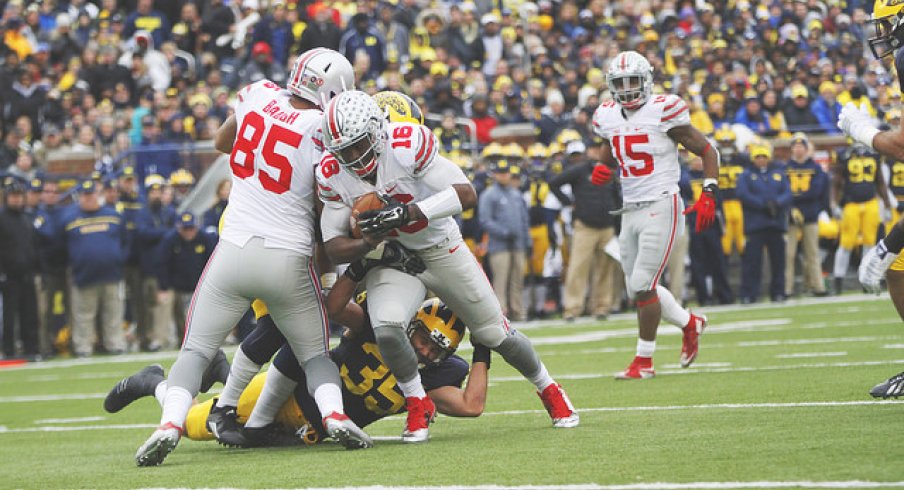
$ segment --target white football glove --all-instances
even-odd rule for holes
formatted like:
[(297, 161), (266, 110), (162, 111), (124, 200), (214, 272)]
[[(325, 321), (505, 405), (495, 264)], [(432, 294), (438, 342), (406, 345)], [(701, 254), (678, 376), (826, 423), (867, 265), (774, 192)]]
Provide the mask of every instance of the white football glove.
[(884, 241), (880, 240), (878, 244), (867, 252), (862, 259), (858, 271), (858, 278), (862, 286), (868, 293), (879, 294), (881, 290), (880, 282), (885, 275), (886, 271), (895, 261), (898, 255), (889, 252), (886, 247)]
[(865, 105), (859, 108), (849, 101), (842, 109), (837, 125), (844, 133), (851, 137), (856, 141), (873, 149), (872, 140), (880, 131)]

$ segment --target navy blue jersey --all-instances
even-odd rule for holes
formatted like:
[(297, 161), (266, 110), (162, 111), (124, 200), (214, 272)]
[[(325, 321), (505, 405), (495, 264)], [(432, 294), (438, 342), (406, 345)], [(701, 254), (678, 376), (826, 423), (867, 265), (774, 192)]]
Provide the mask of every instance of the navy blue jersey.
[(887, 163), (889, 170), (889, 187), (892, 193), (898, 202), (904, 201), (904, 161), (897, 161), (892, 163), (891, 162)]
[(837, 170), (840, 174), (844, 183), (843, 192), (843, 203), (854, 202), (854, 203), (865, 202), (873, 199), (877, 196), (876, 185), (876, 180), (879, 169), (879, 158), (877, 154), (866, 148), (858, 146), (849, 149), (840, 155), (837, 164)]

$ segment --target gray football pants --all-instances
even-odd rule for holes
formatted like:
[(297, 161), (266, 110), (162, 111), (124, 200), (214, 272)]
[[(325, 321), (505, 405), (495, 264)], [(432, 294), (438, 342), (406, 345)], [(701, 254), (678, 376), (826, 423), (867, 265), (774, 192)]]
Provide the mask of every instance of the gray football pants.
[(327, 383), (339, 385), (340, 379), (338, 369), (328, 358), (329, 343), (328, 321), (321, 298), (319, 280), (310, 257), (289, 250), (264, 247), (263, 238), (253, 238), (243, 247), (221, 240), (212, 255), (198, 283), (187, 316), (185, 337), (181, 351), (171, 370), (168, 381), (170, 387), (177, 386), (184, 388), (194, 395), (198, 393), (202, 374), (229, 333), (249, 307), (253, 299), (259, 298), (265, 302), (273, 319), (291, 347), (306, 374), (309, 393), (313, 393), (318, 386)]
[[(397, 339), (402, 339), (411, 355), (398, 358), (388, 355), (380, 345), (386, 364), (397, 378), (403, 382), (411, 381), (417, 371), (417, 362), (405, 336), (405, 329), (423, 302), (428, 287), (465, 323), (474, 340), (493, 349), (498, 348), (506, 339), (511, 337), (511, 330), (487, 277), (466, 245), (459, 239), (415, 252), (426, 264), (426, 271), (416, 277), (390, 268), (381, 267), (370, 271), (366, 277), (368, 312), (379, 344), (390, 335), (379, 329), (391, 329)], [(506, 351), (506, 360), (522, 373), (537, 373), (540, 369), (540, 363), (535, 354), (531, 355)], [(533, 350), (527, 342), (516, 350)], [(392, 347), (403, 344), (397, 340)]]

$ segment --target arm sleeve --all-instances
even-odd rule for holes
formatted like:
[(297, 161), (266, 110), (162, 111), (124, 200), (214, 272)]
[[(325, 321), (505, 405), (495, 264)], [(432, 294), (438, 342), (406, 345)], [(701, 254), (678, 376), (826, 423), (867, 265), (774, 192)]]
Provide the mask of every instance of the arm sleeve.
[(565, 168), (562, 172), (552, 179), (549, 184), (550, 189), (563, 205), (567, 206), (573, 204), (571, 199), (561, 191), (561, 187), (566, 184), (573, 182), (575, 178), (583, 172), (583, 165), (573, 165)]
[(793, 195), (790, 188), (790, 184), (787, 175), (783, 173), (780, 173), (781, 177), (781, 182), (782, 186), (781, 191), (776, 200), (779, 206), (784, 207), (788, 207), (792, 204), (793, 200)]
[(750, 179), (749, 175), (746, 171), (738, 178), (736, 190), (739, 200), (745, 205), (761, 210), (765, 208), (765, 203), (761, 197), (757, 196), (751, 191), (749, 183)]

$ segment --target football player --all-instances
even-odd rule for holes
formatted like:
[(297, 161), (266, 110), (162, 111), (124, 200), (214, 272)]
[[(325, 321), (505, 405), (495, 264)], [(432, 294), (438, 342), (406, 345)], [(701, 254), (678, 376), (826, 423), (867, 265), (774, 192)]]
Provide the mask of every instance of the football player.
[[(452, 162), (437, 154), (438, 144), (435, 135), (424, 126), (402, 123), (387, 124), (376, 102), (364, 92), (348, 91), (333, 99), (327, 106), (323, 125), (325, 153), (317, 172), (319, 194), (324, 203), (321, 222), (326, 252), (335, 264), (357, 260), (386, 239), (399, 242), (424, 261), (427, 270), (415, 277), (390, 268), (379, 267), (369, 272), (365, 278), (369, 299), (369, 312), (377, 342), (387, 365), (398, 380), (406, 399), (408, 416), (403, 436), (404, 442), (423, 442), (428, 440), (428, 425), (435, 412), (434, 404), (424, 391), (417, 368), (417, 356), (406, 340), (405, 329), (429, 288), (462, 319), (478, 342), (496, 351), (534, 384), (556, 427), (575, 427), (579, 420), (564, 391), (550, 376), (526, 337), (510, 327), (486, 277), (469, 249), (463, 243), (459, 229), (452, 216), (476, 205), (476, 193), (462, 171)], [(356, 219), (363, 234), (362, 239), (350, 236), (353, 203), (357, 197), (377, 191), (387, 196), (390, 204), (382, 209), (363, 212)]]
[[(254, 447), (277, 445), (317, 444), (330, 435), (318, 421), (321, 415), (315, 401), (305, 387), (305, 377), (290, 349), (285, 346), (277, 355), (267, 374), (256, 375), (243, 392), (237, 406), (238, 422), (245, 424), (243, 429), (219, 440), (230, 446)], [(478, 417), (483, 411), (486, 398), (490, 352), (486, 347), (475, 345), (471, 368), (461, 357), (454, 354), (465, 332), (463, 322), (436, 298), (425, 301), (409, 325), (408, 334), (412, 347), (418, 350), (424, 386), (442, 414), (458, 417)], [(330, 355), (342, 374), (342, 393), (346, 412), (356, 425), (363, 427), (386, 416), (404, 411), (405, 402), (393, 376), (383, 362), (363, 313), (366, 308), (366, 293), (362, 293), (355, 302), (345, 301), (350, 328)], [(161, 402), (167, 384), (160, 365), (152, 365), (119, 382), (105, 398), (105, 409), (111, 413), (118, 412), (137, 399), (153, 395)], [(207, 421), (216, 399), (214, 398), (191, 407), (185, 423), (185, 435), (193, 440), (211, 440), (216, 438)], [(326, 301), (339, 302), (354, 295), (355, 282), (346, 277), (338, 280)], [(258, 320), (267, 326), (265, 335), (281, 336), (268, 314)], [(460, 387), (467, 376), (467, 386)]]
[[(594, 130), (603, 139), (602, 150), (603, 163), (593, 168), (592, 182), (601, 185), (614, 179), (612, 169), (616, 164), (623, 192), (622, 222), (619, 243), (622, 264), (629, 296), (636, 302), (639, 327), (636, 357), (624, 371), (616, 375), (616, 379), (648, 379), (655, 375), (652, 359), (655, 350), (657, 329), (662, 318), (683, 330), (683, 342), (680, 359), (681, 367), (689, 367), (697, 356), (699, 336), (706, 326), (707, 317), (687, 312), (675, 299), (671, 292), (659, 284), (678, 233), (683, 233), (685, 213), (696, 212), (695, 231), (700, 232), (710, 227), (716, 216), (716, 196), (718, 189), (719, 152), (699, 131), (690, 125), (688, 104), (677, 95), (653, 95), (653, 68), (645, 58), (635, 51), (625, 51), (612, 58), (606, 77), (614, 98), (601, 103), (593, 117)], [(680, 165), (678, 157), (678, 143), (702, 158), (704, 179), (701, 194), (693, 206), (684, 211), (679, 192)]]
[[(904, 255), (899, 259), (899, 254), (904, 245), (904, 217), (890, 229), (887, 235), (863, 256), (858, 272), (859, 280), (867, 291), (877, 293), (881, 291), (880, 281), (885, 277), (892, 301), (900, 316), (904, 320)], [(850, 137), (884, 156), (897, 161), (904, 161), (904, 126), (898, 126), (881, 132), (868, 112), (848, 103), (839, 115), (838, 126)], [(896, 73), (904, 73), (904, 39), (904, 3), (897, 0), (875, 0), (873, 18), (876, 35), (867, 41), (875, 57), (882, 58), (893, 54)], [(872, 396), (885, 398), (901, 396), (904, 392), (904, 371), (875, 386), (870, 392)], [(904, 81), (899, 76), (899, 84), (904, 90)]]
[(879, 156), (869, 147), (856, 143), (839, 154), (834, 173), (831, 200), (831, 208), (836, 217), (840, 217), (841, 232), (839, 246), (836, 251), (834, 265), (835, 293), (840, 294), (842, 290), (843, 280), (849, 265), (851, 253), (857, 245), (862, 243), (865, 250), (875, 243), (880, 222), (879, 198), (888, 210), (890, 205), (884, 180), (879, 163)]
[(725, 229), (721, 239), (724, 255), (729, 258), (733, 250), (737, 251), (739, 256), (743, 255), (745, 242), (742, 205), (736, 194), (737, 180), (741, 173), (743, 173), (747, 164), (745, 155), (737, 152), (735, 144), (736, 134), (730, 124), (725, 123), (715, 130), (714, 136), (717, 142), (721, 158), (719, 170), (719, 187), (723, 213), (725, 221)]
[(233, 185), (230, 197), (230, 208), (219, 242), (200, 279), (187, 315), (184, 344), (169, 375), (160, 426), (135, 453), (138, 466), (157, 466), (177, 447), (192, 400), (199, 389), (199, 378), (233, 326), (241, 317), (254, 297), (264, 300), (306, 373), (308, 390), (317, 404), (328, 434), (350, 448), (372, 447), (372, 440), (344, 414), (338, 368), (329, 360), (329, 327), (320, 293), (320, 284), (311, 259), (315, 243), (315, 221), (314, 170), (323, 147), (319, 135), (323, 106), (337, 94), (354, 86), (354, 73), (347, 59), (335, 51), (317, 48), (297, 57), (285, 89), (266, 79), (240, 89), (235, 113), (216, 131), (215, 148), (229, 154)]

